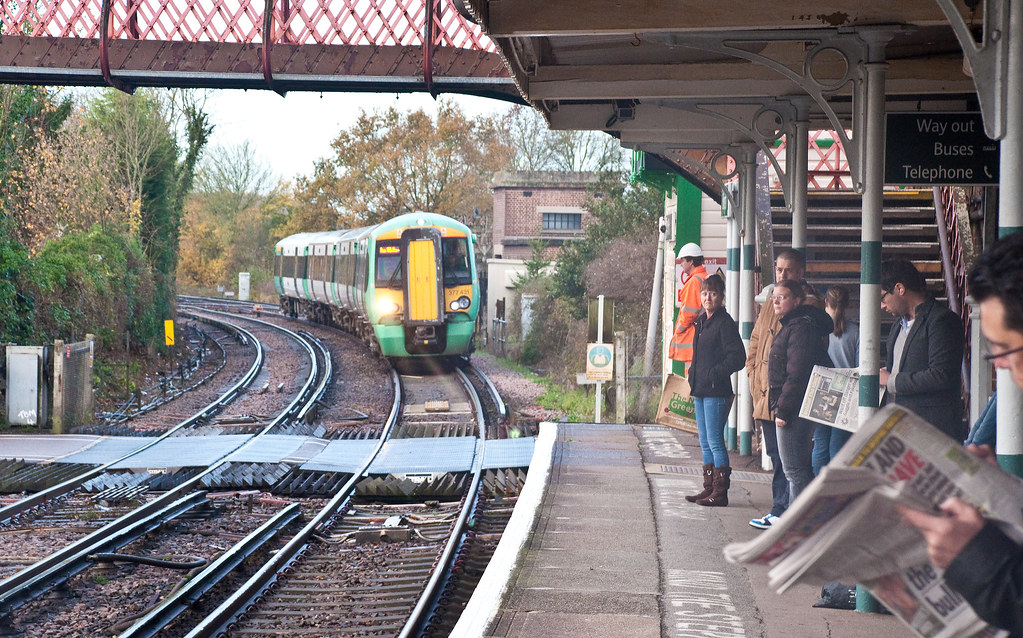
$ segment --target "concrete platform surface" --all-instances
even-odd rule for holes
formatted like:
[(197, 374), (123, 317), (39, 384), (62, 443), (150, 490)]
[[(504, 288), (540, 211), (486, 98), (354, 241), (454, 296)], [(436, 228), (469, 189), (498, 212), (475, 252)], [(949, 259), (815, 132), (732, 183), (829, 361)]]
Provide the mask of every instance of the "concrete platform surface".
[[(728, 507), (701, 507), (682, 498), (701, 489), (701, 454), (696, 436), (662, 426), (544, 423), (527, 487), (505, 536), (521, 535), (520, 542), (504, 542), (453, 635), (501, 638), (654, 638), (755, 636), (765, 638), (911, 637), (912, 632), (891, 615), (811, 607), (820, 595), (820, 587), (798, 586), (779, 596), (767, 587), (767, 567), (727, 564), (721, 550), (727, 543), (749, 539), (760, 533), (747, 522), (771, 509), (770, 475), (759, 469), (760, 459), (732, 454), (733, 477)], [(549, 448), (549, 468), (537, 462)]]

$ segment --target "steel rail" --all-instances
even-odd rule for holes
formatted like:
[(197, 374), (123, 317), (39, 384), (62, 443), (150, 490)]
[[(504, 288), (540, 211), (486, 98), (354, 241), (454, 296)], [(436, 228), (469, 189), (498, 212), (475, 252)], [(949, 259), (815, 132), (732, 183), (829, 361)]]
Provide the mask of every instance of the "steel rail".
[(230, 388), (218, 399), (203, 408), (193, 416), (185, 420), (152, 441), (133, 451), (78, 476), (36, 493), (0, 509), (0, 526), (5, 524), (53, 499), (58, 498), (75, 490), (86, 482), (103, 474), (114, 465), (122, 462), (156, 445), (165, 439), (175, 435), (183, 429), (190, 427), (195, 423), (220, 411), (238, 396), (241, 390), (251, 384), (259, 374), (264, 361), (264, 354), (261, 343), (249, 332), (238, 326), (225, 323), (221, 327), (243, 334), (256, 348), (256, 357), (252, 365), (239, 382)]
[(483, 472), (483, 462), (485, 454), (486, 434), (485, 418), (479, 397), (467, 376), (459, 369), (455, 369), (456, 374), (466, 390), (475, 408), (478, 427), (478, 440), (472, 468), (473, 478), (468, 488), (459, 516), (452, 527), (451, 533), (433, 572), (410, 615), (398, 638), (409, 638), (419, 633), (423, 625), (436, 605), (444, 582), (449, 576), (453, 561), (459, 547), (463, 541), (470, 514), (476, 509)]
[(282, 529), (301, 516), (301, 503), (294, 503), (285, 508), (223, 554), (198, 574), (192, 577), (186, 585), (168, 596), (157, 606), (126, 630), (120, 634), (118, 638), (148, 638), (157, 634), (196, 602), (240, 564), (277, 536)]
[[(185, 393), (205, 383), (225, 368), (227, 364), (227, 356), (222, 344), (217, 339), (213, 339), (204, 331), (195, 329), (203, 338), (198, 350), (204, 349), (207, 341), (212, 341), (221, 352), (221, 364), (197, 381), (189, 385), (175, 389), (169, 395), (164, 392), (162, 396), (145, 405), (141, 405), (137, 410), (132, 412), (131, 408), (139, 397), (134, 396), (114, 412), (108, 413), (101, 420), (107, 424), (120, 424), (134, 419), (170, 402)], [(141, 392), (151, 391), (174, 379), (174, 374), (159, 384), (154, 384)], [(186, 381), (182, 372), (181, 381)]]
[(379, 443), (367, 457), (361, 469), (350, 478), (321, 510), (295, 536), (215, 610), (192, 629), (184, 638), (197, 638), (213, 636), (222, 632), (255, 603), (291, 564), (298, 560), (314, 535), (330, 527), (338, 511), (348, 503), (357, 485), (367, 473), (368, 469), (383, 447), (397, 422), (402, 402), (402, 394), (396, 371), (392, 370), (392, 382), (394, 386), (394, 401)]
[(469, 368), (486, 386), (497, 408), (502, 421), (507, 420), (507, 407), (496, 387), (488, 377), (477, 367), (470, 364)]
[(121, 547), (206, 500), (206, 492), (194, 492), (169, 503), (163, 499), (157, 508), (147, 507), (137, 509), (0, 582), (0, 618), (6, 617), (17, 608), (67, 580), (87, 568), (89, 555)]
[[(305, 414), (309, 409), (306, 405), (308, 395), (313, 392), (312, 384), (320, 378), (316, 354), (311, 344), (318, 342), (312, 335), (305, 336), (273, 323), (250, 317), (240, 317), (221, 311), (190, 308), (194, 311), (239, 318), (245, 321), (252, 322), (288, 335), (304, 347), (312, 362), (312, 371), (290, 405), (259, 433), (263, 434), (289, 420)], [(329, 378), (324, 377), (315, 392), (314, 401), (320, 398), (325, 390)], [(329, 352), (317, 344), (325, 354), (325, 360), (329, 362)], [(250, 441), (234, 451), (239, 451), (251, 443)]]
[(312, 360), (311, 370), (300, 394), (274, 421), (244, 443), (213, 461), (206, 469), (151, 501), (115, 520), (62, 550), (43, 559), (0, 582), (0, 608), (6, 614), (50, 588), (40, 585), (67, 580), (61, 577), (67, 567), (65, 563), (81, 560), (74, 548), (89, 547), (89, 553), (95, 553), (109, 535), (116, 535), (139, 520), (147, 520), (156, 512), (162, 511), (168, 502), (178, 499), (184, 501), (201, 495), (200, 500), (205, 498), (205, 491), (190, 492), (200, 485), (202, 480), (230, 461), (230, 456), (252, 444), (261, 436), (283, 421), (285, 416), (301, 412), (305, 402), (312, 403), (320, 398), (312, 392), (312, 385), (316, 378), (318, 368), (315, 355), (306, 338), (273, 324), (267, 324), (273, 328), (288, 333), (299, 341), (306, 349)]
[(279, 310), (278, 304), (236, 299), (222, 298), (214, 298), (184, 295), (178, 295), (176, 298), (180, 304), (193, 306), (203, 304), (217, 305), (229, 307), (236, 306), (242, 308), (251, 308), (256, 305), (262, 306), (263, 310), (268, 311)]

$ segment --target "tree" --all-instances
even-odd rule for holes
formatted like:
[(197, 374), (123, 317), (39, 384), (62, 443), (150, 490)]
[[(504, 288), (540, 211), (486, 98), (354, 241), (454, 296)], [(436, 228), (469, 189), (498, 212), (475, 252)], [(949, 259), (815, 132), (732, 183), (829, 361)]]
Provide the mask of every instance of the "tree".
[(648, 224), (652, 233), (653, 225), (663, 213), (663, 193), (644, 184), (629, 185), (624, 174), (605, 173), (596, 188), (602, 197), (594, 197), (588, 207), (595, 221), (586, 227), (585, 239), (566, 246), (559, 255), (551, 291), (554, 296), (561, 297), (572, 303), (576, 316), (584, 316), (586, 311), (587, 291), (585, 280), (585, 272), (588, 264), (600, 255), (602, 250), (615, 239), (626, 236)]
[(618, 140), (604, 132), (593, 131), (551, 130), (544, 119), (536, 110), (516, 105), (506, 115), (506, 127), (509, 132), (509, 140), (515, 151), (514, 168), (520, 171), (587, 171), (600, 172), (620, 170), (623, 159), (623, 154)]
[(71, 111), (71, 101), (67, 97), (61, 100), (56, 92), (46, 88), (4, 85), (0, 87), (0, 182), (5, 186), (0, 192), (0, 216), (15, 216), (17, 221), (8, 228), (9, 237), (14, 241), (23, 244), (26, 237), (33, 237), (39, 227), (23, 208), (11, 202), (31, 182), (25, 175), (23, 162), (27, 158), (31, 158), (40, 143), (54, 138)]
[(111, 89), (104, 92), (90, 104), (89, 119), (103, 134), (110, 146), (121, 183), (138, 209), (138, 238), (154, 273), (157, 307), (160, 316), (170, 317), (178, 252), (181, 219), (185, 198), (193, 184), (195, 167), (212, 131), (207, 115), (196, 105), (186, 105), (183, 109), (185, 145), (183, 157), (167, 113), (167, 108), (162, 96), (153, 90), (142, 90), (132, 97)]
[(279, 237), (280, 227), (286, 220), (289, 198), (288, 189), (283, 184), (273, 184), (271, 171), (255, 158), (255, 152), (249, 142), (233, 147), (218, 147), (204, 157), (196, 178), (197, 189), (189, 199), (185, 209), (178, 275), (186, 282), (202, 286), (230, 283), (238, 271), (251, 272), (253, 285), (270, 280), (272, 266), (272, 246)]
[(352, 128), (341, 132), (332, 144), (334, 155), (318, 163), (311, 179), (299, 179), (296, 209), (287, 229), (294, 232), (358, 226), (380, 222), (403, 213), (421, 210), (445, 214), (468, 222), (476, 209), (485, 219), (492, 215), (492, 198), (489, 189), (493, 174), (509, 165), (513, 152), (505, 141), (507, 137), (500, 119), (492, 117), (467, 118), (453, 103), (441, 100), (435, 122), (424, 110), (404, 112), (391, 108), (384, 112), (362, 113)]
[(33, 329), (35, 309), (32, 298), (23, 292), (23, 283), (29, 263), (29, 255), (25, 247), (15, 240), (10, 230), (13, 225), (12, 219), (0, 215), (0, 342), (28, 343)]
[(21, 229), (20, 240), (34, 254), (47, 242), (73, 232), (87, 231), (95, 225), (108, 230), (119, 228), (127, 229), (138, 222), (128, 191), (120, 187), (113, 164), (109, 160), (109, 149), (104, 138), (88, 128), (79, 114), (73, 114), (55, 135), (44, 136), (35, 143), (20, 149), (17, 158), (20, 169), (8, 192), (11, 215)]
[(133, 96), (120, 91), (108, 89), (95, 98), (91, 105), (91, 120), (105, 136), (121, 183), (133, 201), (142, 199), (144, 185), (159, 168), (152, 160), (162, 147), (166, 146), (171, 138), (170, 124), (161, 107), (161, 102), (155, 90), (141, 89)]

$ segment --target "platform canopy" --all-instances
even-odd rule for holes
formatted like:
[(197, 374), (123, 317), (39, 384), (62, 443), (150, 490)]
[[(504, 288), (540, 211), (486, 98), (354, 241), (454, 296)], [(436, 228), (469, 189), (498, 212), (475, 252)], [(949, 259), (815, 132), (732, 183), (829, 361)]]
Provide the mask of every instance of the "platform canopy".
[[(711, 162), (717, 149), (757, 141), (770, 145), (798, 120), (809, 122), (810, 129), (855, 130), (857, 85), (865, 82), (864, 63), (886, 63), (887, 111), (979, 111), (980, 105), (974, 79), (953, 25), (972, 35), (979, 48), (985, 39), (995, 42), (1000, 22), (984, 25), (983, 4), (932, 0), (868, 2), (745, 1), (683, 2), (676, 0), (466, 0), (468, 9), (500, 51), (523, 98), (540, 111), (554, 129), (603, 130), (619, 138), (625, 147), (649, 151), (689, 173), (686, 157)], [(704, 176), (696, 175), (707, 191), (718, 188)]]

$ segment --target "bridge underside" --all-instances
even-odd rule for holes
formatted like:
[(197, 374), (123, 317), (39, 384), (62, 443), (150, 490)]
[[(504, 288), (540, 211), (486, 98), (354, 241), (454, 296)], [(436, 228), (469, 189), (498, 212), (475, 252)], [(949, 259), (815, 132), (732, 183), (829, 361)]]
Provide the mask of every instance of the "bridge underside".
[[(262, 43), (235, 43), (109, 40), (107, 52), (111, 80), (125, 88), (148, 86), (199, 88), (266, 89), (278, 91), (407, 92), (461, 93), (515, 101), (521, 100), (498, 53), (440, 46), (432, 51), (433, 76), (428, 82), (424, 75), (424, 55), (422, 46), (384, 46), (305, 44), (276, 44), (271, 49), (270, 73), (264, 73)], [(100, 60), (104, 42), (98, 39), (3, 36), (0, 40), (0, 82), (55, 85), (108, 86)]]

